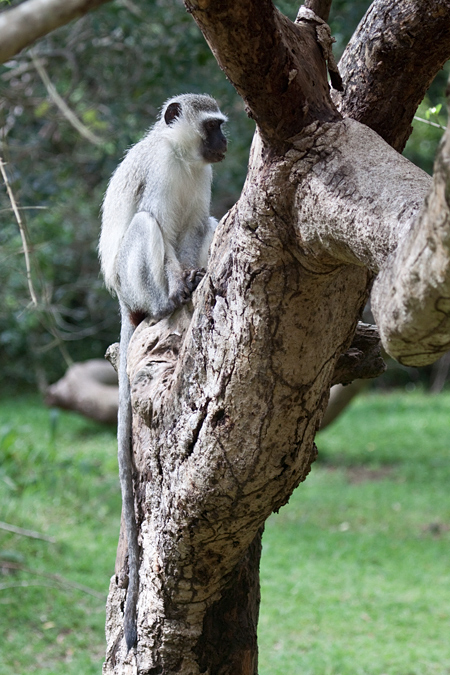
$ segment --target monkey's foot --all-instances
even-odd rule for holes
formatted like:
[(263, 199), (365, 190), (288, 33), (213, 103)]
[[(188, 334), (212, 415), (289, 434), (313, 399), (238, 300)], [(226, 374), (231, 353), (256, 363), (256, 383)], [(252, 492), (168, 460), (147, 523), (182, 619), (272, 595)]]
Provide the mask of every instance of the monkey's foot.
[(205, 268), (198, 268), (200, 269), (195, 269), (184, 272), (183, 276), (186, 286), (189, 290), (191, 295), (205, 275), (206, 271)]
[(188, 270), (183, 273), (177, 288), (170, 296), (169, 299), (170, 311), (175, 311), (173, 310), (190, 301), (192, 294), (199, 284), (205, 274), (206, 270), (202, 268), (203, 269), (198, 269)]

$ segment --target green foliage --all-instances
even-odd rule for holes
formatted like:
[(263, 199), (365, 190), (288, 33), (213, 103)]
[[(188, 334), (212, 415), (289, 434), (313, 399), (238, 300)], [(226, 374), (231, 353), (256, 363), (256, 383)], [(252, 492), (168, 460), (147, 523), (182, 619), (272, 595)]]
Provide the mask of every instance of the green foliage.
[[(126, 150), (152, 124), (163, 101), (176, 93), (190, 91), (212, 93), (228, 115), (229, 152), (226, 160), (215, 168), (216, 181), (213, 196), (213, 215), (222, 216), (238, 197), (245, 177), (248, 151), (254, 126), (244, 113), (242, 102), (219, 69), (201, 33), (179, 0), (150, 0), (144, 4), (112, 2), (46, 37), (34, 46), (35, 57), (43, 64), (54, 86), (80, 121), (103, 142), (94, 146), (77, 132), (52, 100), (26, 51), (0, 67), (0, 121), (1, 153), (8, 162), (8, 174), (27, 223), (33, 266), (31, 274), (41, 302), (37, 309), (31, 309), (20, 236), (4, 190), (0, 187), (0, 279), (3, 300), (0, 310), (0, 382), (19, 385), (57, 379), (66, 369), (65, 352), (75, 361), (102, 356), (108, 344), (116, 340), (119, 328), (117, 302), (106, 292), (100, 279), (96, 250), (99, 228), (99, 209), (108, 180)], [(369, 5), (369, 0), (334, 0), (329, 20), (336, 40), (335, 54), (339, 57)], [(405, 154), (429, 172), (442, 131), (417, 121)], [(439, 120), (445, 120), (442, 109), (445, 73), (433, 85), (420, 113), (435, 108)], [(295, 18), (299, 3), (282, 0), (276, 4), (291, 18)]]
[(306, 481), (294, 494), (287, 506), (269, 520), (263, 541), (260, 675), (298, 673), (309, 675), (420, 675), (426, 674), (445, 675), (450, 669), (450, 649), (448, 641), (450, 594), (448, 555), (450, 528), (448, 415), (450, 395), (430, 396), (415, 394), (366, 395), (356, 400), (334, 425), (317, 436), (319, 458)]
[(118, 3), (111, 3), (50, 35), (34, 47), (35, 56), (42, 62), (58, 92), (83, 124), (104, 140), (102, 145), (92, 145), (76, 131), (55, 105), (26, 53), (0, 68), (4, 97), (0, 107), (0, 126), (4, 140), (2, 153), (8, 161), (8, 175), (27, 220), (33, 264), (33, 280), (41, 300), (38, 310), (30, 309), (21, 243), (16, 224), (3, 191), (0, 215), (0, 279), (6, 298), (0, 309), (0, 348), (3, 353), (0, 380), (12, 382), (34, 381), (38, 371), (51, 381), (61, 375), (66, 366), (57, 345), (62, 343), (74, 361), (102, 356), (107, 346), (118, 338), (118, 305), (104, 289), (100, 278), (96, 250), (99, 228), (99, 209), (108, 180), (127, 148), (138, 140), (154, 121), (160, 107), (169, 96), (186, 91), (207, 92), (216, 97), (229, 117), (230, 150), (226, 161), (217, 167), (213, 206), (215, 215), (220, 216), (237, 200), (245, 175), (249, 145), (254, 126), (246, 117), (242, 103), (219, 69), (201, 33), (178, 0), (153, 0), (139, 5), (132, 5), (133, 11)]
[(445, 98), (446, 84), (450, 75), (450, 62), (447, 62), (444, 68), (439, 72), (426, 96), (417, 111), (416, 116), (425, 120), (429, 123), (416, 119), (413, 122), (413, 131), (406, 146), (404, 153), (409, 159), (432, 175), (434, 159), (447, 122), (447, 110)]
[(339, 59), (352, 36), (355, 29), (372, 3), (372, 0), (358, 0), (354, 3), (347, 0), (333, 0), (329, 21), (333, 37), (336, 39), (336, 43), (333, 47), (333, 51), (337, 59)]

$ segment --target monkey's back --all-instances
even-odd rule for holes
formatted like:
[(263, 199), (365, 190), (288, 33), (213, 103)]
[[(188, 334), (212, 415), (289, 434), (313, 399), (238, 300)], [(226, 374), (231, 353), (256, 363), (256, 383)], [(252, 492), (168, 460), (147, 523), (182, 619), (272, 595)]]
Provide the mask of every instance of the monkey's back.
[[(200, 237), (207, 227), (210, 205), (212, 170), (210, 165), (197, 158), (193, 161), (190, 136), (188, 149), (182, 147), (176, 135), (161, 133), (161, 124), (156, 124), (145, 137), (130, 149), (112, 176), (105, 195), (102, 210), (102, 227), (99, 244), (99, 252), (103, 275), (108, 289), (117, 290), (117, 281), (115, 264), (123, 237), (135, 214), (141, 211), (149, 212), (156, 220), (162, 231), (164, 238), (181, 252), (180, 245), (187, 231), (198, 232)], [(189, 263), (194, 262), (189, 254)]]

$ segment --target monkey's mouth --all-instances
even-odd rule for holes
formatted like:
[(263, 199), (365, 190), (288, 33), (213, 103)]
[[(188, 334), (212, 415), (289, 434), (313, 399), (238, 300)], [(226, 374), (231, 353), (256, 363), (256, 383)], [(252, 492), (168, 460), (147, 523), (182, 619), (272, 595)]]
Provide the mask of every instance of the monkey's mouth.
[(223, 152), (219, 152), (214, 154), (214, 159), (212, 160), (216, 163), (222, 161), (225, 157), (226, 153), (225, 151)]
[(222, 161), (225, 157), (226, 149), (222, 150), (213, 150), (209, 149), (204, 149), (203, 153), (203, 157), (206, 162), (211, 163), (217, 163)]

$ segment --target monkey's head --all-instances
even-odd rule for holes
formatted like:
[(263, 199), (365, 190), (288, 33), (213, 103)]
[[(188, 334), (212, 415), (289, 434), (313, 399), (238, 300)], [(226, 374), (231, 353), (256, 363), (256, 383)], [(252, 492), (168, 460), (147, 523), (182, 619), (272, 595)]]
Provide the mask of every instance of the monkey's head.
[(227, 140), (222, 131), (222, 124), (227, 121), (226, 116), (222, 114), (215, 100), (207, 95), (184, 94), (168, 101), (163, 109), (162, 119), (167, 127), (170, 127), (173, 132), (173, 137), (179, 148), (187, 153), (189, 150), (194, 151), (198, 158), (208, 164), (220, 162), (224, 159), (227, 148)]

